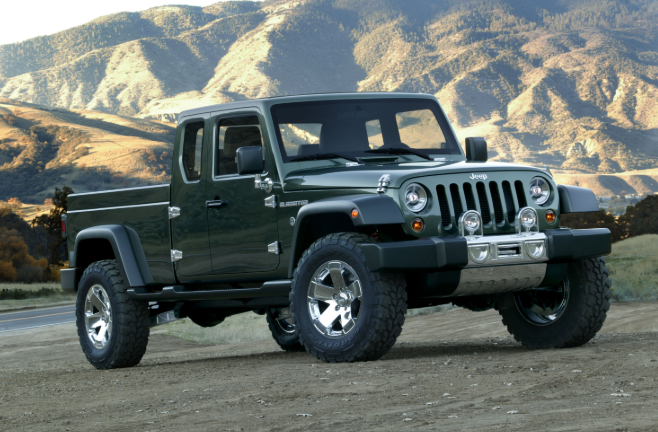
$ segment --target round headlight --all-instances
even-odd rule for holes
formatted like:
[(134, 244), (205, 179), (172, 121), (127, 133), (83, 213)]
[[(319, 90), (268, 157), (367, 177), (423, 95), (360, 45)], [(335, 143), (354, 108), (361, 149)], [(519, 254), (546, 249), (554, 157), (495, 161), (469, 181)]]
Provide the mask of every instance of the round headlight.
[(428, 196), (426, 191), (424, 187), (418, 184), (415, 183), (408, 185), (404, 192), (404, 198), (405, 206), (411, 211), (416, 213), (421, 211), (427, 206), (428, 200)]
[(536, 177), (531, 180), (529, 188), (530, 195), (533, 200), (536, 204), (541, 205), (547, 202), (550, 196), (550, 185), (544, 178), (540, 177)]

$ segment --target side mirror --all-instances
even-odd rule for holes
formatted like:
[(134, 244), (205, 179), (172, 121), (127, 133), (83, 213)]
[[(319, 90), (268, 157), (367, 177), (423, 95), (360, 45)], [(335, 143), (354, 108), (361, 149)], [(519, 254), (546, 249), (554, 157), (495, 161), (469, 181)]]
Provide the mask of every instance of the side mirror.
[(239, 148), (236, 152), (237, 171), (239, 175), (258, 174), (263, 173), (264, 167), (262, 151), (262, 147), (258, 146), (248, 146)]
[(487, 143), (485, 139), (481, 137), (470, 137), (465, 139), (465, 143), (466, 157), (468, 162), (486, 162), (488, 159), (487, 147)]

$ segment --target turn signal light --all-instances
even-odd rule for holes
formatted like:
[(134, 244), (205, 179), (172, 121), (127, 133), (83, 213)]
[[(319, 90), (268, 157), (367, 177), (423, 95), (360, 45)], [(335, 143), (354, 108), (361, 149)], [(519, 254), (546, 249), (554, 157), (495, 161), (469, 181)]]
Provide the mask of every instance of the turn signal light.
[(545, 214), (545, 218), (548, 223), (554, 223), (556, 219), (556, 215), (554, 211), (550, 210), (547, 210)]
[(421, 232), (424, 228), (424, 223), (422, 219), (418, 218), (417, 218), (413, 220), (411, 225), (412, 229), (416, 232)]
[(359, 214), (358, 208), (357, 210), (356, 208), (352, 210), (351, 213), (352, 218), (357, 218)]

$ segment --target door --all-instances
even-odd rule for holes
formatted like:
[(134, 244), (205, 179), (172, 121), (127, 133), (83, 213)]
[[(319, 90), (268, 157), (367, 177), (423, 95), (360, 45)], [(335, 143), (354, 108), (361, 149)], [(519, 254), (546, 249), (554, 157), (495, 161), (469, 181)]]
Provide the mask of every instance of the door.
[[(265, 199), (274, 195), (272, 191), (268, 192), (254, 187), (255, 175), (237, 175), (236, 151), (242, 146), (263, 146), (263, 142), (259, 117), (255, 113), (219, 119), (216, 124), (215, 139), (213, 151), (215, 168), (212, 179), (208, 184), (207, 195), (208, 233), (211, 252), (213, 273), (218, 274), (265, 272), (275, 270), (279, 263), (279, 252), (276, 207), (265, 207)], [(263, 178), (267, 177), (267, 173), (263, 173)], [(266, 158), (266, 148), (263, 152)]]
[(172, 187), (171, 206), (180, 208), (180, 215), (171, 219), (173, 249), (182, 252), (182, 259), (174, 258), (177, 275), (182, 282), (193, 280), (197, 276), (212, 275), (212, 268), (208, 238), (208, 226), (206, 206), (207, 176), (201, 173), (210, 165), (205, 162), (207, 158), (208, 148), (211, 142), (205, 129), (206, 122), (209, 115), (199, 118), (193, 118), (180, 123), (176, 139), (178, 144), (172, 168)]

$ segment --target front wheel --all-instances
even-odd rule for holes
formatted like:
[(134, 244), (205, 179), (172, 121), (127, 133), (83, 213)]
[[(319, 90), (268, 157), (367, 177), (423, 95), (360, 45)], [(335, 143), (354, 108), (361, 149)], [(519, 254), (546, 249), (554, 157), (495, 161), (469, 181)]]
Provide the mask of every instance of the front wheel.
[(266, 319), (273, 338), (282, 350), (290, 352), (297, 352), (305, 350), (299, 341), (298, 331), (292, 321), (292, 314), (289, 307), (285, 308), (269, 308), (266, 312)]
[(290, 296), (293, 323), (298, 329), (300, 342), (314, 357), (327, 362), (349, 362), (375, 360), (380, 358), (391, 349), (401, 332), (407, 307), (406, 300), (405, 280), (403, 275), (369, 272), (360, 244), (376, 241), (370, 237), (353, 233), (340, 233), (326, 236), (315, 242), (302, 256), (295, 271)]
[(497, 303), (504, 324), (517, 341), (530, 348), (561, 348), (581, 346), (591, 340), (601, 328), (606, 318), (606, 313), (609, 309), (610, 287), (609, 271), (603, 258), (593, 258), (569, 263), (566, 277), (559, 286), (548, 289), (538, 289), (498, 296)]
[(109, 369), (136, 366), (146, 351), (150, 329), (148, 303), (134, 301), (127, 296), (127, 288), (116, 260), (105, 260), (92, 263), (84, 272), (79, 284), (76, 305), (76, 323), (81, 347), (88, 361), (97, 369)]

